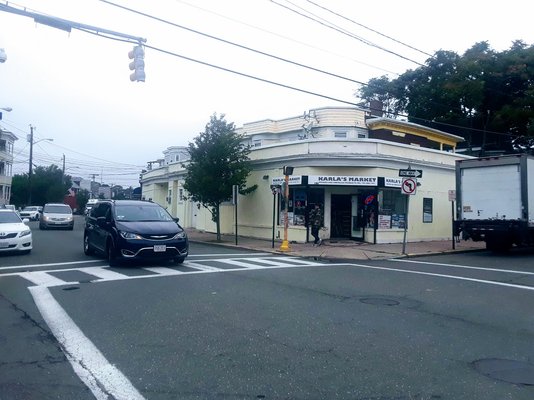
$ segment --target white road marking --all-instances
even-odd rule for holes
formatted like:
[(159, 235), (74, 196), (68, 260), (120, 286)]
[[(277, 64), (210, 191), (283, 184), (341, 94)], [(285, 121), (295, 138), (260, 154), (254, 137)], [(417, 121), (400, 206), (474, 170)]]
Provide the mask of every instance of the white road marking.
[(65, 265), (72, 265), (90, 263), (102, 262), (102, 260), (88, 260), (84, 261), (74, 261), (68, 262), (54, 263), (36, 264), (24, 265), (12, 266), (0, 267), (0, 270), (19, 269), (26, 268), (32, 268), (49, 267)]
[(177, 275), (184, 274), (184, 272), (170, 268), (162, 267), (145, 267), (142, 269), (147, 270), (153, 272), (159, 275)]
[(523, 271), (515, 270), (510, 270), (493, 268), (479, 267), (460, 265), (441, 263), (428, 262), (411, 260), (392, 259), (388, 261), (409, 263), (433, 265), (467, 269), (480, 270), (492, 272), (503, 272), (516, 274), (527, 275), (534, 275), (534, 272)]
[(61, 346), (64, 353), (71, 364), (75, 372), (98, 400), (108, 400), (110, 396), (118, 400), (144, 400), (144, 398), (118, 368), (108, 362), (104, 356), (92, 342), (88, 339), (54, 298), (46, 287), (38, 286), (28, 288), (42, 316)]
[(115, 272), (104, 267), (100, 267), (87, 267), (79, 270), (82, 272), (87, 273), (103, 280), (123, 280), (126, 275)]
[(51, 275), (46, 272), (42, 271), (35, 271), (31, 272), (24, 272), (17, 274), (26, 279), (38, 286), (54, 286), (76, 283), (78, 282), (67, 282)]
[(398, 272), (422, 275), (439, 277), (452, 279), (469, 281), (474, 282), (499, 286), (521, 289), (534, 291), (534, 287), (530, 286), (521, 285), (505, 283), (496, 281), (477, 279), (444, 274), (433, 273), (417, 271), (375, 266), (371, 266), (359, 264), (353, 264), (348, 263), (344, 264), (327, 264), (333, 266), (338, 266), (345, 265), (358, 267), (363, 268), (381, 270)]
[(190, 254), (187, 256), (188, 258), (203, 257), (242, 257), (250, 255), (261, 256), (269, 255), (273, 255), (273, 253), (260, 253), (255, 252), (251, 253), (225, 253), (215, 254), (217, 253), (211, 254)]

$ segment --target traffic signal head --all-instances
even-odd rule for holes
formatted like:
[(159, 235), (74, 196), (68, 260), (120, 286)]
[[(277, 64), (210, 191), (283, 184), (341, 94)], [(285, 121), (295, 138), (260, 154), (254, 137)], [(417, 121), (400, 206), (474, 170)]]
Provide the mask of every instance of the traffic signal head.
[(129, 58), (133, 60), (129, 65), (130, 70), (134, 71), (130, 76), (130, 81), (140, 81), (145, 82), (145, 75), (144, 69), (145, 65), (144, 60), (144, 50), (142, 46), (136, 45), (128, 54)]

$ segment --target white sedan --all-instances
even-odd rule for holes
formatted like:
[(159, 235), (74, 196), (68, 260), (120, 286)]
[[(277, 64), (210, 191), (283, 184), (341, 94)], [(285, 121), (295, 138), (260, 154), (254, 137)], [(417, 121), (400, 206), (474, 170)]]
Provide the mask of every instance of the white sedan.
[(0, 252), (10, 251), (28, 253), (32, 250), (32, 233), (30, 228), (26, 224), (30, 221), (27, 219), (22, 220), (17, 213), (9, 209), (0, 209)]

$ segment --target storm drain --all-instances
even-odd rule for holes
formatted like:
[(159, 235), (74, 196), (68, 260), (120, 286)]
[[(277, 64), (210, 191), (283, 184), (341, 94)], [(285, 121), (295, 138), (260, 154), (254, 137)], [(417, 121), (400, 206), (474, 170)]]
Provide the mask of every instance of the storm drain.
[(534, 385), (534, 365), (529, 363), (519, 361), (502, 359), (482, 359), (473, 362), (474, 369), (480, 373), (488, 377), (513, 384)]
[(384, 298), (373, 297), (369, 297), (367, 298), (361, 298), (360, 301), (361, 302), (365, 304), (375, 305), (384, 306), (395, 306), (401, 304), (397, 301), (392, 299)]

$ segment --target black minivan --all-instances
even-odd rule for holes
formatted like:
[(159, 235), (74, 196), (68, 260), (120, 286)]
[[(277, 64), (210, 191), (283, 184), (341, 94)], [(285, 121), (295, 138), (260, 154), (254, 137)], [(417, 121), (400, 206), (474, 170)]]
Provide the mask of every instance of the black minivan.
[(173, 218), (164, 208), (154, 202), (135, 200), (101, 200), (94, 205), (86, 219), (84, 233), (84, 253), (90, 255), (97, 251), (106, 255), (111, 266), (117, 265), (120, 261), (133, 260), (173, 260), (177, 263), (182, 264), (188, 254), (188, 239), (185, 231), (179, 224), (177, 218)]

